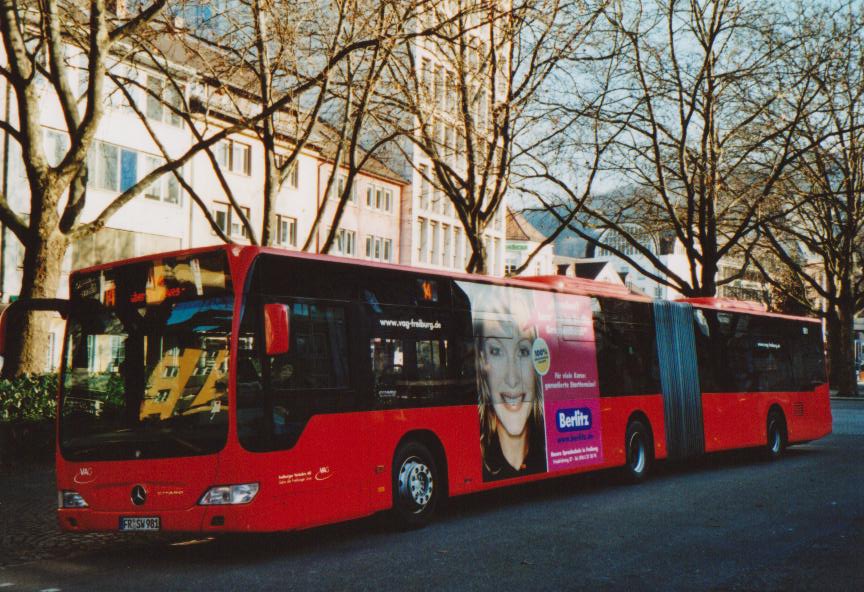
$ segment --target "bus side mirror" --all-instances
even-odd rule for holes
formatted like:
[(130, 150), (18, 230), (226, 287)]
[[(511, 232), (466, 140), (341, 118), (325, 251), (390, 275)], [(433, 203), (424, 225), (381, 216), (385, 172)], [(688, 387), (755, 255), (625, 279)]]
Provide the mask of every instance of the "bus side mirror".
[(290, 346), (290, 319), (289, 306), (282, 304), (269, 303), (264, 305), (264, 317), (265, 347), (267, 356), (275, 356), (288, 353)]

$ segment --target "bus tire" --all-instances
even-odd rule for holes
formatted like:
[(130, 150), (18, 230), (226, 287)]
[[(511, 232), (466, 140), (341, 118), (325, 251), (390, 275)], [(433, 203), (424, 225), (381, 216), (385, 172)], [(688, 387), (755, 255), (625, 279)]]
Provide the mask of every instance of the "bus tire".
[(768, 414), (766, 426), (766, 445), (764, 451), (764, 455), (767, 460), (773, 460), (782, 456), (787, 446), (787, 436), (785, 419), (782, 413), (776, 409), (772, 409)]
[(653, 463), (653, 440), (649, 429), (640, 419), (634, 419), (628, 425), (625, 438), (625, 452), (626, 456), (625, 477), (630, 483), (638, 483), (644, 481), (649, 474)]
[(398, 527), (405, 529), (420, 528), (430, 521), (441, 494), (442, 484), (434, 457), (425, 445), (416, 441), (408, 441), (399, 446), (394, 456), (393, 467), (393, 516)]

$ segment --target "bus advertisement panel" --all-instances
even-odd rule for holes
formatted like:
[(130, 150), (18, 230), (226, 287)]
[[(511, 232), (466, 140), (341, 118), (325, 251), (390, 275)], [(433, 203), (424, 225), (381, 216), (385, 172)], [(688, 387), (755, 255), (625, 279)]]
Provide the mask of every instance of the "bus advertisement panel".
[[(542, 336), (548, 349), (548, 370), (542, 378), (545, 398), (548, 466), (550, 471), (567, 470), (598, 464), (603, 461), (596, 353), (590, 298), (564, 294), (553, 294), (546, 292), (537, 292), (536, 296)], [(541, 347), (535, 347), (534, 356), (540, 355)]]
[(603, 459), (602, 449), (596, 357), (590, 301), (588, 297), (469, 283), (457, 282), (470, 299), (477, 354), (480, 431), (484, 481), (492, 481), (537, 473), (569, 470), (601, 463)]

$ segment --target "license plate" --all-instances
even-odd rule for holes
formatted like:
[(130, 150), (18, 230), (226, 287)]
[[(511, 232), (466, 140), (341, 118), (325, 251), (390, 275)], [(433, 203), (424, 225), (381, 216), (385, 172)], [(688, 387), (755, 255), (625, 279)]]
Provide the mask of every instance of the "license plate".
[(124, 531), (156, 531), (160, 530), (160, 517), (120, 517), (119, 530)]

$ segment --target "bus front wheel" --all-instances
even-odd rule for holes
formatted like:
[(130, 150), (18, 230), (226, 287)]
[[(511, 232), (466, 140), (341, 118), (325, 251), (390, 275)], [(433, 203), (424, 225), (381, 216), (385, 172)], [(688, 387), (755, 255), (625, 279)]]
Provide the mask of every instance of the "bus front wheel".
[(431, 518), (440, 495), (441, 484), (435, 459), (426, 446), (419, 442), (411, 441), (401, 444), (394, 455), (393, 470), (393, 515), (398, 526), (404, 528), (417, 528), (425, 525)]
[(630, 482), (637, 483), (645, 480), (650, 471), (653, 459), (652, 437), (649, 429), (641, 420), (635, 419), (628, 424), (625, 439), (625, 448), (626, 456), (625, 475)]

